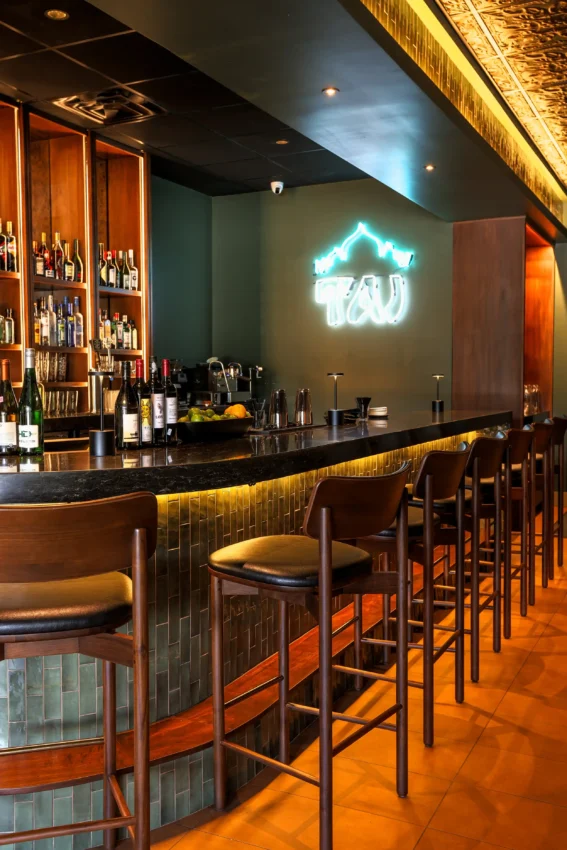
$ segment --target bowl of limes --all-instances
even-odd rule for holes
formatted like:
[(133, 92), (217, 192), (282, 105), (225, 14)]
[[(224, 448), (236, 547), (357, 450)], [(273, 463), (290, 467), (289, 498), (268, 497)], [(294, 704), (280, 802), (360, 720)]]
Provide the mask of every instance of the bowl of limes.
[(221, 413), (211, 406), (206, 408), (198, 407), (191, 407), (184, 416), (179, 419), (177, 425), (177, 436), (184, 443), (217, 440), (222, 440), (227, 438), (240, 437), (247, 433), (254, 420), (242, 405), (234, 406), (236, 413), (227, 412), (230, 408)]

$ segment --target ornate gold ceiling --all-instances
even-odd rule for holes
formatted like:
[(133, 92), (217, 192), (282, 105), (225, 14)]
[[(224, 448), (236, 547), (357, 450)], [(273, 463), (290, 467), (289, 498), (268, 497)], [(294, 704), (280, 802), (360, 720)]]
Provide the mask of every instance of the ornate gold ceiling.
[(438, 4), (490, 77), (530, 136), (563, 183), (567, 185), (567, 3), (560, 0), (522, 0), (437, 0)]

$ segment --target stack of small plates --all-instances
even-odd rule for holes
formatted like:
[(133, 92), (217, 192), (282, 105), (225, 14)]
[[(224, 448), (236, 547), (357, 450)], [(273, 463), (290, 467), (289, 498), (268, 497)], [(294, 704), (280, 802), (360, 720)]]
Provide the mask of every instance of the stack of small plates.
[(383, 419), (388, 417), (388, 407), (371, 407), (368, 412), (369, 418), (374, 419)]

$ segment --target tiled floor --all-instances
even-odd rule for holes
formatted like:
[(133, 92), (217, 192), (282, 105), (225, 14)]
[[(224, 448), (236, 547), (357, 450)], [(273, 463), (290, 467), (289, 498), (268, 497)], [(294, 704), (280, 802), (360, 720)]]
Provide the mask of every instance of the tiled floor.
[[(373, 731), (334, 760), (334, 850), (487, 850), (501, 846), (510, 850), (563, 850), (567, 845), (567, 565), (546, 591), (538, 587), (537, 604), (524, 619), (520, 617), (516, 582), (512, 640), (504, 641), (501, 654), (492, 653), (489, 613), (484, 613), (480, 685), (467, 684), (465, 705), (457, 706), (453, 699), (453, 656), (445, 655), (436, 666), (436, 737), (434, 749), (424, 749), (421, 738), (421, 692), (410, 688), (410, 795), (403, 801), (396, 796), (394, 735), (384, 730)], [(154, 834), (153, 850), (251, 850), (318, 850), (318, 816), (317, 789), (286, 776), (264, 772), (242, 794), (228, 813), (220, 815), (209, 810)], [(349, 712), (372, 716), (393, 702), (391, 686), (378, 682), (349, 707)], [(309, 772), (317, 773), (317, 741), (312, 742), (295, 762)], [(421, 654), (413, 652), (410, 677), (417, 678), (421, 664)], [(343, 736), (346, 724), (335, 723), (334, 738)]]

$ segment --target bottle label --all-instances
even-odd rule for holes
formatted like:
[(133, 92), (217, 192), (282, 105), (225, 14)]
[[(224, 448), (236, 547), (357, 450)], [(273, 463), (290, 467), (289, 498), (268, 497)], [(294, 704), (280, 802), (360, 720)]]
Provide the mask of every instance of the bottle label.
[(133, 443), (138, 443), (139, 439), (139, 431), (138, 414), (134, 413), (122, 413), (123, 439), (124, 442)]
[(166, 399), (167, 417), (167, 425), (173, 424), (173, 425), (177, 424), (178, 418), (178, 401), (177, 397), (169, 397)]
[(136, 271), (131, 270), (130, 275), (130, 287), (133, 291), (138, 289), (138, 272)]
[(43, 276), (45, 272), (45, 262), (43, 256), (39, 256), (35, 258), (35, 274), (38, 276)]
[(31, 449), (39, 447), (39, 425), (30, 425), (20, 424), (18, 429), (19, 445), (21, 449)]
[(151, 399), (145, 398), (140, 399), (140, 409), (141, 429), (142, 443), (152, 443), (152, 404)]
[(108, 270), (108, 285), (114, 287), (115, 287), (116, 283), (116, 272), (114, 267), (110, 267)]
[(17, 445), (17, 427), (16, 422), (0, 422), (0, 447), (9, 447)]
[(152, 393), (151, 397), (153, 416), (153, 425), (156, 429), (165, 427), (164, 404), (164, 394), (156, 394)]

